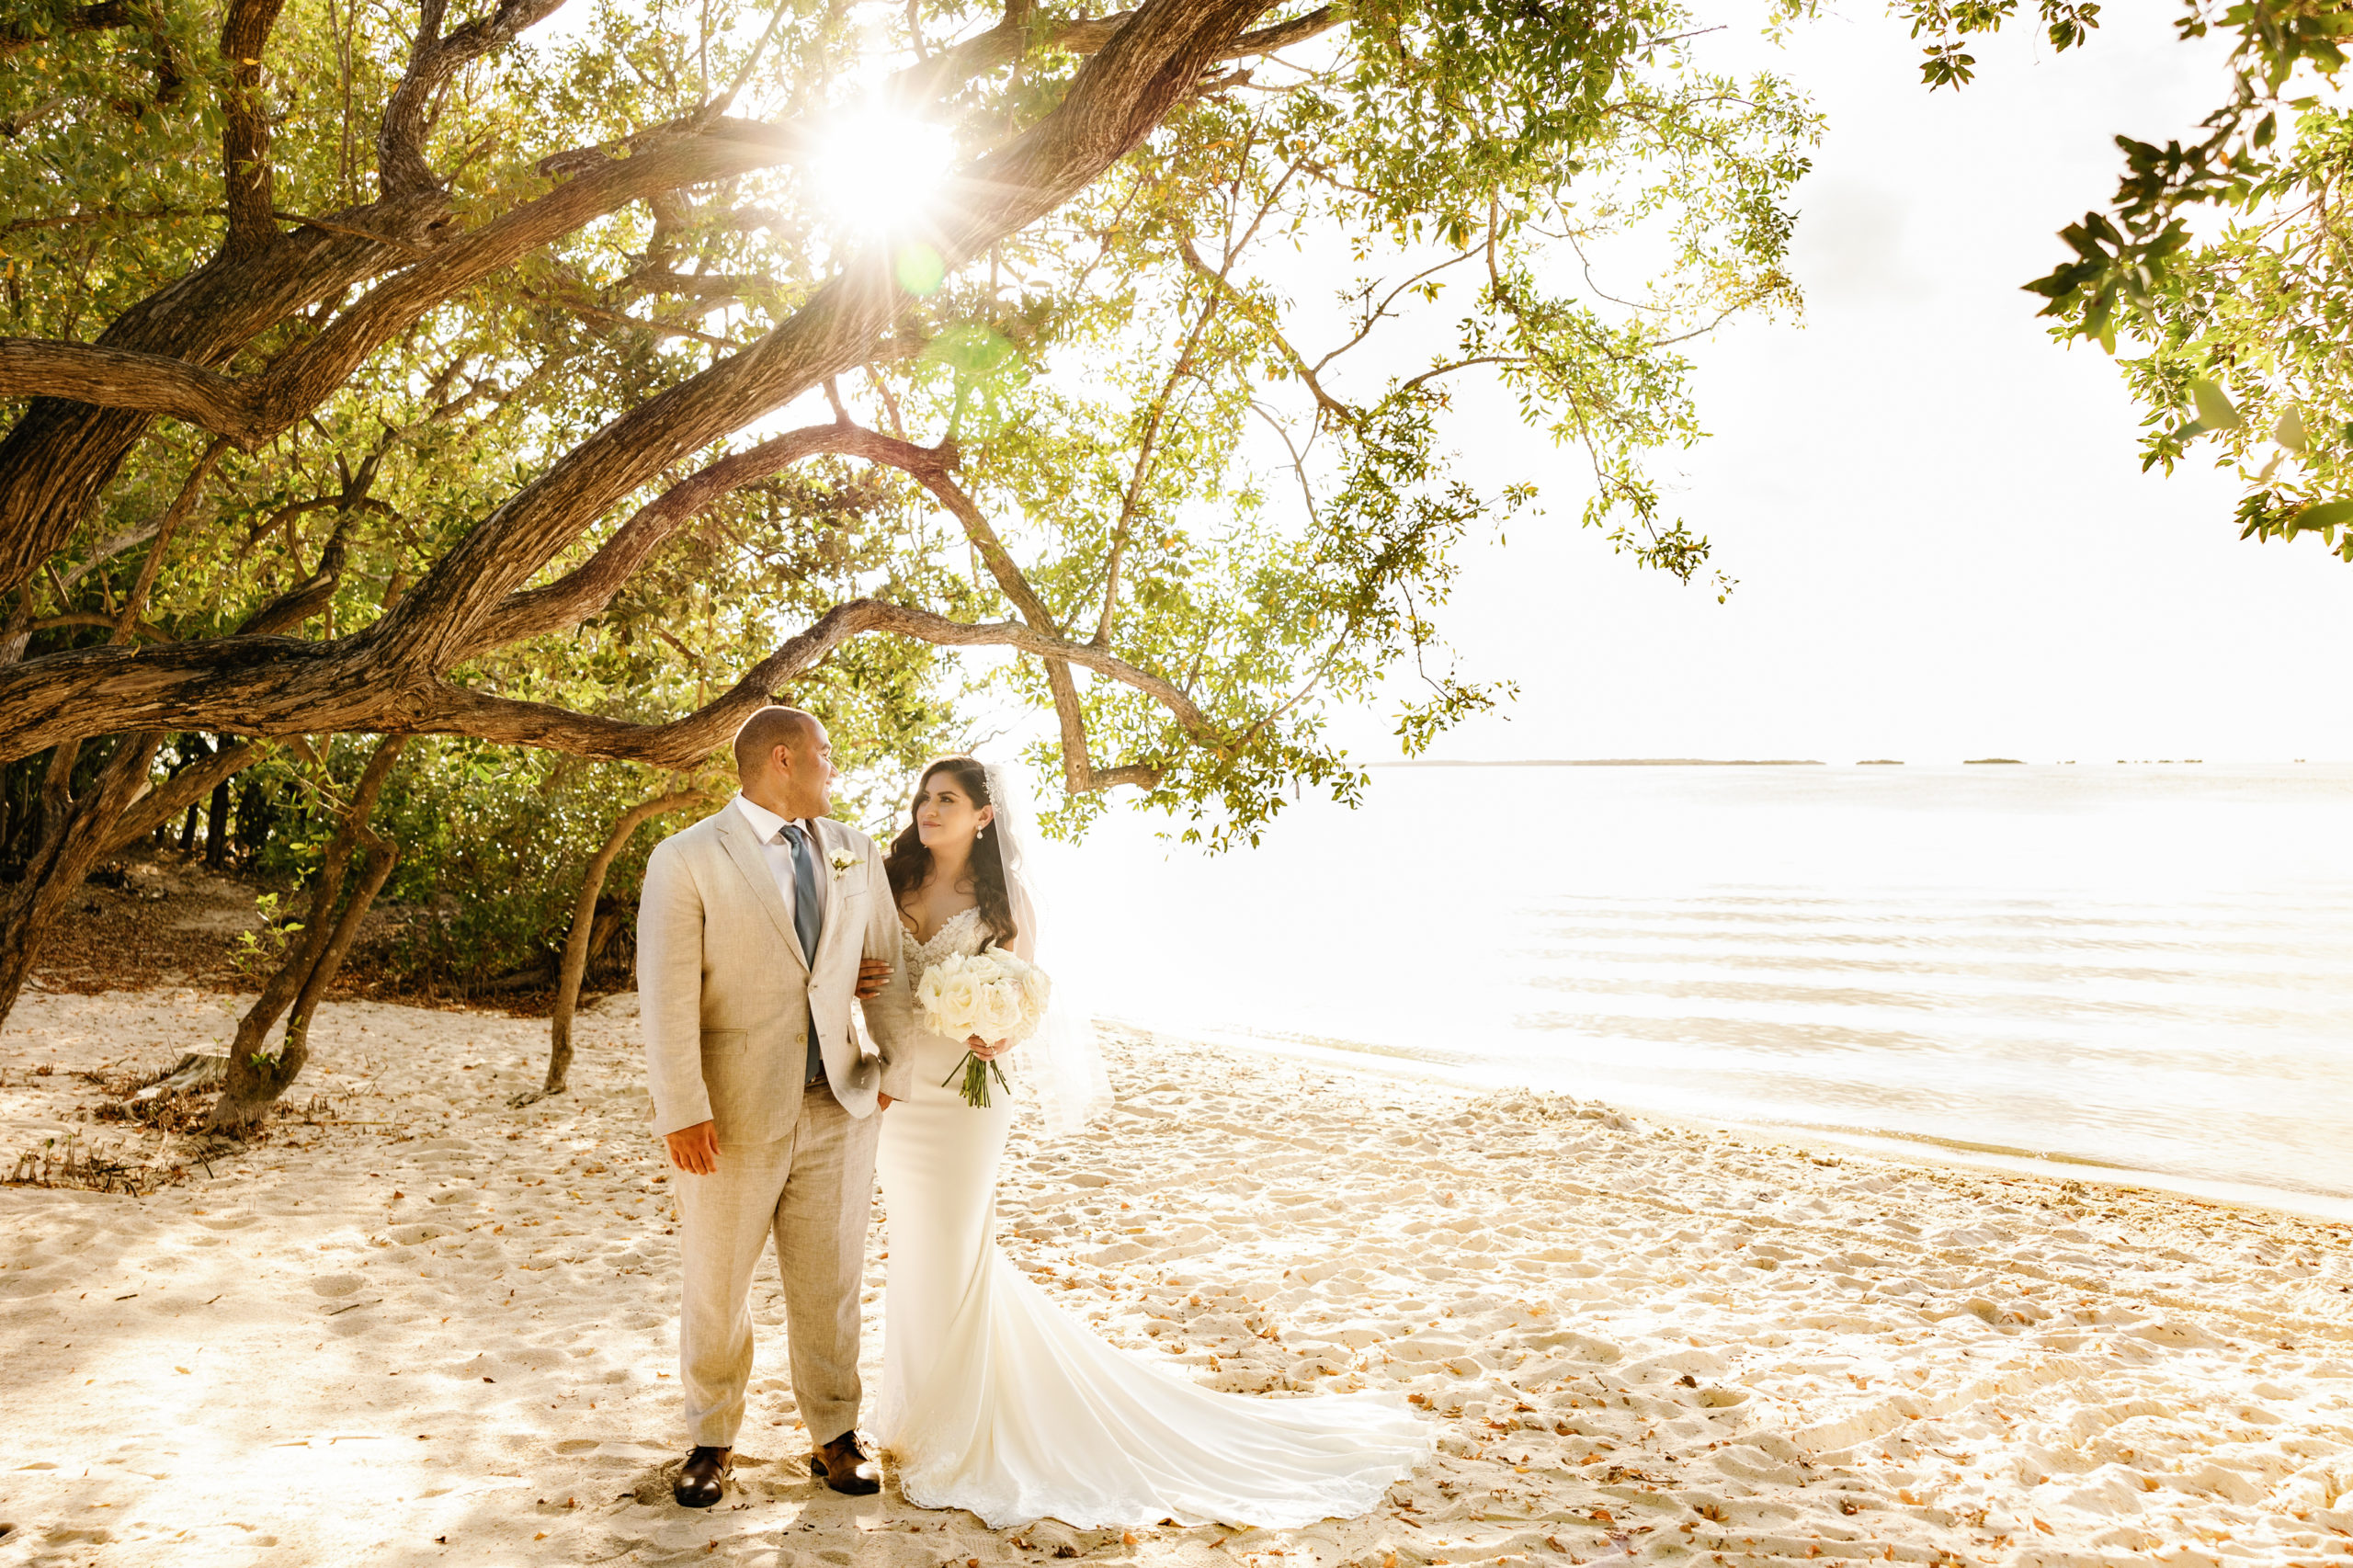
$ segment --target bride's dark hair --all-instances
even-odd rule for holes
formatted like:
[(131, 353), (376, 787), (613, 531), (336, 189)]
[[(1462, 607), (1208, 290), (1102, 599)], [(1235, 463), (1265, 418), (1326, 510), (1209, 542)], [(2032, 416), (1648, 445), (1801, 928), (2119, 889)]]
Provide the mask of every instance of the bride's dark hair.
[[(981, 918), (994, 946), (1009, 946), (1018, 934), (1012, 913), (998, 838), (983, 831), (972, 846), (968, 863)], [(922, 842), (914, 819), (915, 806), (911, 802), (909, 824), (893, 840), (883, 863), (896, 906), (903, 907), (906, 897), (925, 885), (932, 872), (932, 854)], [(949, 772), (977, 807), (994, 805), (984, 765), (969, 756), (958, 756), (936, 759), (924, 770), (915, 797), (919, 801), (937, 774)]]

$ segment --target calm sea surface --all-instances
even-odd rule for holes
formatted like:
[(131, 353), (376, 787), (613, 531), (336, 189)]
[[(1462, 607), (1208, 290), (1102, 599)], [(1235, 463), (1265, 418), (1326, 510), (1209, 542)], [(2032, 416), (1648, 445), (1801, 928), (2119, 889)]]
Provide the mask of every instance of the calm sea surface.
[(1470, 1082), (1529, 1084), (1670, 1113), (1909, 1142), (1920, 1151), (2082, 1162), (2082, 1176), (2151, 1176), (2169, 1184), (2353, 1217), (2353, 766), (1381, 768), (1365, 809), (1304, 804), (1284, 814), (1261, 849), (1211, 859), (1156, 842), (1142, 823), (1109, 823), (1079, 851), (1050, 850), (1050, 967), (1083, 982), (1094, 1011), (1160, 1028), (1255, 1039), (1278, 1051)]

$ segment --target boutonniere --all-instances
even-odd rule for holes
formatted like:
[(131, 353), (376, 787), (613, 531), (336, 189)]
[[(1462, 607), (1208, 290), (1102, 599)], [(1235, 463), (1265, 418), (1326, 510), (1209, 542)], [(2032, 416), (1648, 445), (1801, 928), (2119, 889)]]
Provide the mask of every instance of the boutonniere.
[(836, 882), (859, 862), (860, 858), (847, 851), (835, 851), (830, 855), (828, 862)]

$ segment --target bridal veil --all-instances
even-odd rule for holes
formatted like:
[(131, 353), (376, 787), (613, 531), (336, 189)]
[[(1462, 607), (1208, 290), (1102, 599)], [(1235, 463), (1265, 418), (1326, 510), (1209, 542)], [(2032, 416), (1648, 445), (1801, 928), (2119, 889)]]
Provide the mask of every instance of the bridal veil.
[(1045, 938), (1051, 935), (1051, 910), (1041, 889), (1034, 854), (1036, 817), (1026, 779), (1006, 765), (992, 762), (985, 770), (995, 813), (994, 825), (1016, 923), (1026, 938), (1031, 958), (1053, 983), (1047, 1015), (1034, 1035), (1004, 1059), (1029, 1099), (1037, 1105), (1049, 1135), (1063, 1136), (1084, 1128), (1109, 1108), (1113, 1093), (1080, 988), (1057, 962)]

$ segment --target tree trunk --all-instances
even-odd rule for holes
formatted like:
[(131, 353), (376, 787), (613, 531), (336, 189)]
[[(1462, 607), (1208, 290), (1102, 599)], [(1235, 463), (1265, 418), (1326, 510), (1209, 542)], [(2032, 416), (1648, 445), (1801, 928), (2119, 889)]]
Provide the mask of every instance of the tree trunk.
[[(204, 797), (218, 779), (208, 777), (202, 787), (185, 792), (185, 799), (188, 801), (187, 817), (179, 836), (178, 847), (184, 855), (191, 851), (200, 839), (206, 804)], [(200, 734), (188, 737), (195, 746), (202, 748), (202, 756), (171, 781), (176, 784), (181, 778), (191, 777), (209, 761), (219, 755), (221, 747), (215, 741)]]
[(70, 777), (73, 758), (52, 759), (39, 841), (28, 857), (21, 879), (0, 893), (0, 1022), (5, 1022), (21, 991), (48, 929), (80, 892), (89, 869), (107, 847), (114, 825), (149, 784), (148, 773), (164, 737), (160, 731), (123, 735), (113, 756), (77, 797), (66, 797), (61, 780)]
[(621, 816), (601, 850), (588, 863), (574, 909), (552, 1008), (550, 1059), (545, 1082), (538, 1094), (518, 1097), (517, 1104), (528, 1103), (545, 1095), (563, 1092), (573, 1055), (572, 1025), (583, 977), (588, 961), (597, 901), (608, 869), (638, 828), (650, 819), (706, 799), (699, 791), (679, 791), (642, 801)]
[(399, 858), (397, 846), (377, 837), (369, 845), (363, 860), (360, 881), (338, 917), (333, 933), (303, 983), (293, 1007), (280, 1055), (285, 1078), (290, 1082), (307, 1058), (307, 1034), (318, 1006), (352, 945), (364, 917)]
[(80, 744), (62, 744), (52, 750), (36, 804), (36, 843), (46, 843), (60, 832), (70, 814), (72, 800), (72, 777), (81, 751)]
[(210, 797), (204, 860), (207, 866), (217, 869), (224, 866), (226, 858), (231, 792), (225, 780), (214, 787)]
[(363, 772), (349, 808), (324, 853), (320, 877), (297, 942), (240, 1023), (231, 1046), (223, 1086), (208, 1120), (213, 1131), (235, 1133), (251, 1127), (294, 1081), (306, 1059), (307, 1025), (298, 1036), (290, 1026), (288, 1045), (276, 1052), (265, 1051), (264, 1044), (281, 1015), (301, 997), (316, 998), (310, 983), (340, 937), (348, 938), (338, 911), (353, 853), (364, 841), (370, 848), (370, 866), (363, 874), (364, 898), (371, 900), (382, 881), (372, 867), (377, 847), (390, 848), (367, 829), (368, 819), (407, 736), (385, 735)]

